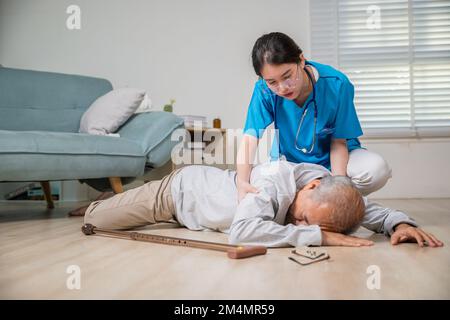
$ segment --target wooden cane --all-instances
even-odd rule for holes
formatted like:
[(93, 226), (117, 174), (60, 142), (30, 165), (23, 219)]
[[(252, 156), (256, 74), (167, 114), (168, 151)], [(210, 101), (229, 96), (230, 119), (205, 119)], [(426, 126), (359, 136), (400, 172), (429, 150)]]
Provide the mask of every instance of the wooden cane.
[(216, 243), (203, 241), (186, 239), (173, 237), (148, 234), (136, 232), (117, 231), (99, 228), (96, 227), (91, 224), (86, 224), (82, 226), (82, 232), (86, 235), (98, 234), (98, 235), (124, 239), (140, 241), (156, 243), (206, 249), (227, 252), (228, 257), (232, 259), (239, 259), (266, 254), (267, 250), (265, 246), (240, 246)]

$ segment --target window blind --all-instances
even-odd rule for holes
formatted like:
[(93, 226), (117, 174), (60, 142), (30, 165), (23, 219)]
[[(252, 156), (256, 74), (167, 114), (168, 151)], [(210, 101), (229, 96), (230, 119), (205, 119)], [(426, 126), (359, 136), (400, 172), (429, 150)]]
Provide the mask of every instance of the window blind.
[(366, 136), (450, 136), (450, 1), (426, 0), (386, 0), (380, 1), (358, 0), (314, 0), (310, 2), (311, 24), (311, 44), (312, 60), (331, 65), (346, 74), (355, 86), (355, 104), (361, 124)]

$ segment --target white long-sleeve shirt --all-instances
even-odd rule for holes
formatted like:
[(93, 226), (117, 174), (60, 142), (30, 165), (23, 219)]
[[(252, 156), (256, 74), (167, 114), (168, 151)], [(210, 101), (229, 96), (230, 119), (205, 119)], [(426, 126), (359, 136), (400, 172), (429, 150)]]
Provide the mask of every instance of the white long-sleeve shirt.
[[(272, 247), (312, 245), (321, 245), (322, 240), (319, 225), (302, 225), (284, 224), (289, 207), (295, 198), (296, 192), (311, 181), (331, 174), (328, 170), (319, 165), (303, 163), (297, 164), (284, 161), (277, 161), (256, 166), (252, 171), (250, 183), (258, 189), (260, 193), (249, 193), (238, 203), (235, 171), (223, 170), (217, 168), (204, 166), (191, 166), (183, 168), (173, 179), (171, 187), (177, 221), (182, 225), (192, 230), (213, 230), (229, 233), (229, 243), (261, 245)], [(392, 234), (394, 226), (402, 222), (416, 226), (415, 222), (402, 212), (383, 207), (364, 198), (366, 206), (366, 212), (361, 225), (377, 233)]]

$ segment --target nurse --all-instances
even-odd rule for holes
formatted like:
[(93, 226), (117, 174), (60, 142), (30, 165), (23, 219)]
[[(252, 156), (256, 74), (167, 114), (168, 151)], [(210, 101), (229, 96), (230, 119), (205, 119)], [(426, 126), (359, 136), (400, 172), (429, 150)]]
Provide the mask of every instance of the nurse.
[(249, 183), (252, 166), (259, 140), (268, 126), (272, 123), (277, 131), (271, 153), (271, 159), (284, 159), (297, 163), (305, 162), (319, 164), (331, 170), (333, 175), (342, 175), (350, 177), (362, 194), (367, 195), (383, 187), (391, 176), (391, 170), (386, 162), (380, 155), (362, 148), (358, 137), (363, 135), (353, 102), (354, 94), (353, 85), (344, 74), (330, 66), (311, 61), (306, 61), (300, 48), (290, 37), (282, 33), (275, 32), (261, 36), (256, 42), (252, 51), (252, 60), (254, 69), (259, 78), (255, 85), (248, 111), (244, 131), (244, 136), (237, 155), (237, 186), (240, 201), (249, 192), (259, 192)]

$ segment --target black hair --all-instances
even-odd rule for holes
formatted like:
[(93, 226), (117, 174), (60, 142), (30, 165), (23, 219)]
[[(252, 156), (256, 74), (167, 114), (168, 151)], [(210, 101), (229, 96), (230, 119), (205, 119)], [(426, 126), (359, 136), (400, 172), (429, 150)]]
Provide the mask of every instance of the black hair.
[(295, 63), (299, 63), (300, 59), (299, 57), (302, 51), (292, 38), (283, 33), (277, 32), (273, 32), (264, 35), (257, 39), (252, 50), (252, 62), (256, 74), (261, 77), (261, 70), (265, 63), (274, 64)]

